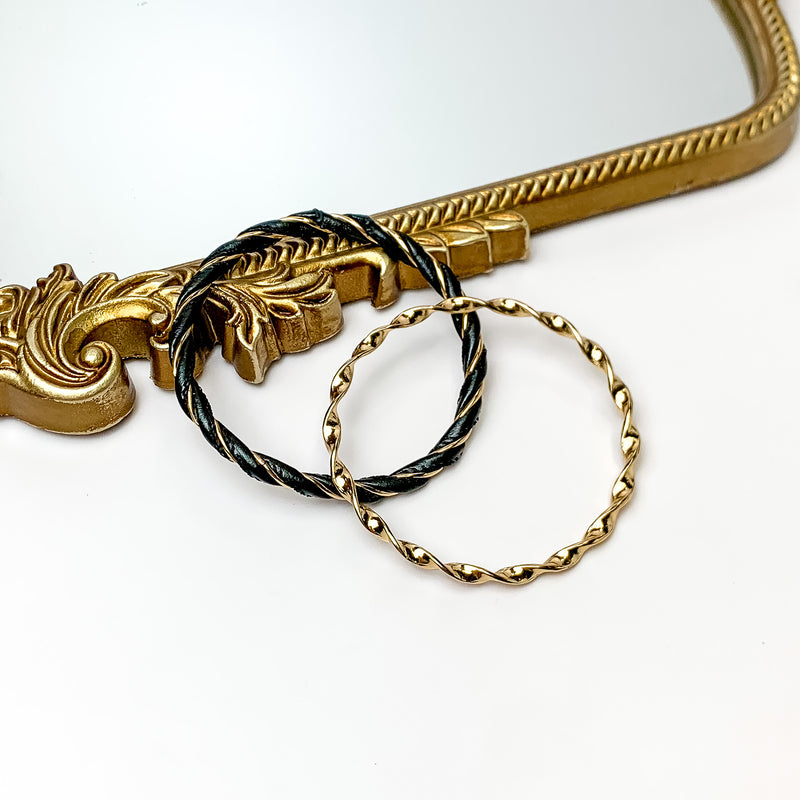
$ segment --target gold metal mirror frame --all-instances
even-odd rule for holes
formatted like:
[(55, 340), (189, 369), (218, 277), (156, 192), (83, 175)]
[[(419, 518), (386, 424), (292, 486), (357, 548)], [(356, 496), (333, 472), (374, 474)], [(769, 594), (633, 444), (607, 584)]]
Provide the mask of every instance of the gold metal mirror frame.
[[(755, 86), (755, 102), (743, 112), (719, 122), (544, 170), (375, 215), (379, 222), (412, 235), (431, 253), (463, 277), (487, 271), (497, 265), (526, 257), (531, 233), (617, 209), (717, 184), (750, 173), (777, 158), (788, 148), (797, 128), (800, 70), (796, 48), (776, 0), (717, 0), (740, 40)], [(123, 362), (128, 358), (150, 358), (154, 383), (163, 388), (172, 388), (172, 373), (167, 351), (167, 338), (178, 295), (201, 261), (121, 278), (106, 272), (81, 283), (67, 264), (58, 265), (32, 289), (16, 286), (0, 287), (0, 415), (13, 416), (40, 428), (63, 433), (90, 433), (106, 429), (123, 419), (133, 407), (135, 394)], [(243, 258), (234, 273), (214, 290), (207, 315), (209, 348), (217, 343), (240, 376), (251, 382), (262, 382), (270, 364), (284, 353), (301, 351), (336, 334), (342, 325), (341, 303), (368, 298), (377, 308), (393, 303), (404, 289), (424, 287), (424, 281), (411, 269), (390, 260), (382, 252), (329, 237), (315, 241), (313, 246), (287, 239), (263, 257)]]

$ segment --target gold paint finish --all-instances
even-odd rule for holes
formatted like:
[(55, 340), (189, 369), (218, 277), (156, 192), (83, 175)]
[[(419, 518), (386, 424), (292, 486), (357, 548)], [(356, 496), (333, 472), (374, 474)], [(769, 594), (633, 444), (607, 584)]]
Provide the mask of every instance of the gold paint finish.
[[(742, 44), (754, 81), (757, 101), (743, 113), (709, 126), (376, 215), (382, 225), (408, 233), (463, 278), (490, 269), (496, 265), (527, 257), (529, 233), (609, 211), (719, 183), (749, 173), (776, 158), (788, 147), (797, 127), (800, 69), (794, 43), (775, 0), (719, 0)], [(120, 279), (108, 272), (81, 283), (67, 265), (60, 265), (32, 289), (16, 286), (0, 287), (0, 415), (11, 415), (47, 430), (69, 433), (93, 433), (115, 424), (131, 410), (135, 395), (123, 363), (125, 358), (150, 358), (154, 382), (165, 389), (173, 384), (165, 345), (178, 294), (201, 263), (194, 262)], [(394, 302), (405, 288), (423, 288), (426, 282), (411, 269), (393, 262), (381, 252), (328, 237), (309, 245), (289, 239), (266, 251), (245, 255), (229, 278), (216, 286), (206, 312), (207, 332), (205, 354), (217, 343), (243, 379), (261, 382), (270, 364), (284, 353), (301, 351), (335, 334), (342, 326), (341, 303), (368, 298), (379, 308)]]
[[(560, 572), (574, 567), (587, 551), (605, 541), (613, 533), (619, 512), (630, 502), (635, 487), (634, 465), (640, 451), (640, 435), (632, 420), (633, 402), (630, 391), (615, 373), (606, 352), (596, 343), (583, 337), (569, 321), (557, 314), (537, 311), (526, 304), (509, 298), (500, 298), (486, 301), (468, 297), (446, 299), (435, 305), (413, 307), (399, 314), (389, 323), (370, 332), (354, 349), (351, 357), (336, 373), (331, 383), (330, 396), (331, 401), (323, 422), (323, 439), (330, 455), (330, 466), (333, 483), (342, 496), (350, 502), (365, 529), (375, 536), (390, 543), (408, 562), (427, 569), (439, 569), (450, 577), (465, 583), (497, 582), (510, 585), (523, 585), (531, 582), (542, 574)], [(453, 315), (480, 310), (488, 309), (503, 316), (533, 318), (549, 330), (574, 340), (590, 363), (605, 373), (609, 392), (623, 419), (619, 443), (625, 464), (612, 485), (610, 504), (590, 525), (581, 540), (559, 550), (542, 563), (526, 563), (493, 570), (464, 562), (443, 562), (423, 546), (397, 538), (383, 518), (371, 508), (359, 500), (357, 485), (339, 455), (342, 435), (338, 406), (351, 387), (355, 363), (379, 348), (390, 331), (418, 325), (437, 311)]]
[[(40, 279), (32, 290), (19, 286), (0, 287), (0, 415), (10, 415), (47, 430), (66, 433), (93, 433), (117, 424), (132, 408), (135, 395), (122, 360), (129, 358), (150, 358), (154, 383), (165, 389), (173, 388), (173, 375), (168, 353), (168, 335), (180, 292), (199, 267), (198, 261), (158, 271), (141, 273), (122, 280), (110, 272), (99, 275), (82, 284), (67, 264), (57, 265), (49, 277)], [(394, 303), (404, 289), (428, 286), (415, 270), (392, 260), (378, 247), (355, 246), (334, 236), (321, 236), (311, 244), (288, 238), (266, 251), (255, 251), (242, 256), (227, 278), (214, 286), (205, 310), (205, 334), (198, 367), (216, 343), (241, 377), (254, 383), (262, 382), (271, 363), (286, 353), (299, 352), (338, 333), (343, 323), (341, 303), (367, 298), (378, 308)], [(529, 232), (526, 222), (516, 213), (498, 212), (472, 222), (439, 227), (436, 232), (417, 237), (426, 248), (447, 263), (459, 264), (462, 275), (485, 271), (495, 264), (493, 247), (505, 260), (522, 259), (528, 255)]]

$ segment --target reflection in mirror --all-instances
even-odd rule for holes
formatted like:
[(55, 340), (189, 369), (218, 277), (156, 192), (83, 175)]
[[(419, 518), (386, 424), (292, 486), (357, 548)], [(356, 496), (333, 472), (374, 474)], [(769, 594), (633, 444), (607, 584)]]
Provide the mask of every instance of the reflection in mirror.
[[(36, 241), (42, 268), (67, 257), (84, 270), (93, 263), (126, 274), (150, 265), (175, 263), (202, 255), (197, 228), (233, 233), (254, 221), (311, 206), (374, 212), (524, 173), (720, 119), (748, 107), (753, 95), (738, 45), (717, 4), (711, 0), (673, 0), (668, 6), (640, 0), (514, 0), (491, 7), (481, 0), (442, 2), (407, 0), (400, 8), (363, 0), (260, 3), (245, 0), (134, 4), (124, 11), (94, 0), (77, 4), (45, 3), (49, 25), (42, 29), (39, 10), (25, 3), (4, 9), (0, 35), (0, 100), (10, 123), (0, 131), (0, 151), (15, 154), (5, 175), (0, 214), (19, 235), (8, 243), (6, 280), (30, 281), (30, 241)], [(125, 247), (98, 251), (98, 230), (125, 237)], [(437, 151), (436, 168), (422, 173), (414, 165), (430, 150)], [(90, 223), (82, 230), (62, 214), (66, 202)], [(129, 225), (149, 236), (129, 237)]]
[[(709, 0), (674, 0), (669, 6), (636, 0), (504, 3), (502, 15), (486, 16), (486, 3), (475, 1), (431, 9), (422, 0), (414, 1), (414, 11), (403, 16), (401, 36), (412, 44), (387, 58), (375, 87), (380, 117), (390, 123), (391, 160), (376, 158), (376, 165), (386, 186), (403, 173), (402, 163), (435, 140), (441, 149), (441, 174), (432, 175), (424, 188), (415, 183), (402, 189), (409, 201), (503, 179), (717, 121), (741, 111), (753, 102), (753, 90), (740, 47), (719, 4)], [(409, 125), (404, 111), (414, 102), (427, 123), (416, 130)], [(377, 137), (376, 151), (386, 142), (383, 130)], [(458, 35), (441, 36), (450, 26)], [(396, 193), (385, 200), (398, 206)], [(427, 17), (424, 27), (412, 22)]]

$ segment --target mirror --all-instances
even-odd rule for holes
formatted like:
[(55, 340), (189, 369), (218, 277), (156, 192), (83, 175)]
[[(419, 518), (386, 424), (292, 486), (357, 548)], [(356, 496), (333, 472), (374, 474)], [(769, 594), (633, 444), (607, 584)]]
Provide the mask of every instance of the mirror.
[[(223, 16), (237, 35), (220, 23), (210, 5), (176, 19), (185, 27), (168, 34), (176, 18), (168, 6), (141, 29), (128, 20), (125, 37), (97, 34), (116, 31), (100, 14), (78, 32), (89, 44), (56, 71), (51, 54), (49, 91), (27, 92), (54, 101), (43, 105), (49, 115), (62, 102), (67, 123), (55, 141), (68, 155), (58, 163), (67, 173), (89, 163), (69, 152), (84, 147), (95, 163), (94, 175), (117, 174), (117, 188), (133, 181), (148, 195), (172, 204), (174, 222), (202, 219), (205, 195), (224, 193), (227, 213), (264, 205), (263, 186), (295, 207), (312, 206), (307, 183), (290, 184), (299, 173), (327, 186), (316, 198), (334, 197), (344, 204), (354, 190), (368, 203), (389, 186), (402, 197), (404, 181), (418, 171), (417, 191), (447, 180), (448, 170), (486, 176), (533, 148), (545, 153), (577, 152), (587, 134), (604, 143), (602, 117), (614, 120), (609, 140), (658, 130), (665, 110), (676, 126), (700, 119), (700, 106), (720, 114), (735, 93), (691, 86), (716, 102), (686, 100), (686, 76), (718, 73), (686, 58), (661, 81), (656, 57), (650, 54), (638, 85), (627, 76), (640, 56), (632, 45), (648, 40), (641, 29), (630, 28), (603, 75), (575, 59), (575, 51), (597, 55), (625, 10), (581, 18), (590, 35), (531, 58), (521, 33), (487, 36), (478, 7), (459, 5), (458, 10), (417, 8), (423, 27), (395, 27), (395, 40), (402, 56), (384, 59), (385, 70), (359, 68), (385, 36), (362, 25), (333, 27), (323, 7), (308, 25), (276, 6), (274, 22), (260, 5), (244, 30), (235, 17)], [(759, 101), (727, 119), (377, 215), (378, 222), (409, 234), (462, 278), (526, 256), (529, 233), (733, 178), (774, 159), (791, 141), (796, 71), (780, 66), (790, 53), (777, 13), (737, 0), (724, 6), (749, 58)], [(77, 292), (74, 272), (62, 266), (49, 278), (43, 303), (31, 307), (28, 289), (7, 290), (1, 298), (3, 316), (12, 321), (2, 356), (14, 370), (1, 412), (58, 432), (87, 432), (105, 429), (129, 412), (134, 398), (119, 359), (149, 356), (157, 385), (170, 386), (173, 376), (166, 345), (179, 291), (199, 261), (143, 279), (116, 286), (113, 275), (94, 283), (91, 303)], [(411, 265), (387, 264), (387, 255), (340, 241), (330, 231), (317, 259), (288, 245), (260, 254), (239, 278), (278, 286), (293, 297), (295, 322), (281, 325), (250, 289), (244, 289), (248, 314), (217, 296), (218, 320), (211, 323), (207, 349), (218, 342), (241, 376), (258, 383), (279, 354), (303, 350), (336, 333), (342, 324), (340, 304), (368, 297), (377, 308), (392, 304), (404, 290), (425, 284)], [(429, 31), (442, 29), (441, 12), (460, 31), (456, 50), (424, 44)], [(70, 197), (72, 207), (120, 208), (115, 202), (99, 206), (91, 184), (82, 180)], [(723, 66), (710, 44), (729, 41), (697, 24), (697, 53)], [(383, 25), (380, 14), (367, 14), (362, 6), (336, 8), (336, 19)], [(536, 103), (523, 103), (518, 85), (505, 76), (524, 72), (530, 68)], [(251, 36), (277, 23), (281, 47), (260, 48)], [(47, 346), (13, 345), (41, 324), (49, 330)], [(231, 73), (206, 56), (212, 48), (236, 54)], [(569, 28), (568, 20), (542, 14), (537, 24), (547, 29)], [(30, 137), (21, 152), (37, 155), (48, 146)], [(302, 125), (281, 126), (280, 110), (302, 117)], [(50, 136), (50, 129), (21, 114), (34, 134)], [(179, 242), (174, 230), (152, 221), (152, 230)], [(435, 156), (432, 169), (414, 170), (423, 154)], [(677, 45), (667, 26), (663, 45), (671, 56)], [(175, 196), (189, 185), (192, 199), (174, 207)], [(248, 191), (229, 191), (236, 174)], [(288, 36), (292, 21), (304, 32), (301, 38)], [(94, 123), (78, 116), (84, 107), (97, 117)], [(90, 343), (113, 341), (113, 353)], [(504, 63), (503, 78), (486, 65)], [(145, 258), (131, 245), (128, 257)], [(311, 290), (310, 305), (299, 296)], [(266, 324), (244, 322), (264, 316)], [(48, 221), (48, 234), (61, 234)]]
[[(11, 124), (0, 130), (0, 149), (8, 155), (0, 213), (9, 225), (1, 281), (25, 284), (60, 261), (69, 260), (83, 277), (108, 268), (121, 275), (196, 258), (245, 225), (310, 206), (375, 212), (517, 175), (715, 121), (748, 107), (754, 95), (740, 50), (717, 4), (708, 0), (672, 0), (667, 14), (661, 4), (632, 0), (505, 3), (488, 12), (485, 2), (405, 2), (401, 8), (360, 0), (336, 3), (162, 2), (115, 4), (86, 0), (76, 6), (54, 2), (5, 8), (0, 33), (1, 99)], [(436, 166), (421, 173), (413, 166), (434, 148)]]

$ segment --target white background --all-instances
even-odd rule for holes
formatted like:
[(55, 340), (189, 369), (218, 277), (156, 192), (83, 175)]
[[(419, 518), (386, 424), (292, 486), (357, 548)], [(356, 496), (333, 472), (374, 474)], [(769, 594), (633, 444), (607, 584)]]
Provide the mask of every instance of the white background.
[[(308, 500), (255, 483), (210, 450), (167, 393), (153, 387), (144, 361), (128, 365), (139, 392), (136, 410), (123, 424), (100, 436), (73, 438), (41, 432), (10, 418), (2, 422), (0, 565), (0, 793), (8, 798), (498, 797), (790, 798), (800, 778), (797, 479), (800, 475), (797, 324), (800, 146), (774, 165), (730, 185), (584, 222), (534, 237), (531, 259), (470, 280), (464, 288), (478, 296), (510, 295), (563, 314), (605, 347), (634, 396), (643, 446), (637, 493), (613, 537), (571, 572), (523, 588), (465, 587), (407, 565), (386, 545), (369, 539), (345, 505)], [(124, 274), (196, 258), (252, 223), (308, 207), (374, 212), (715, 120), (747, 106), (751, 94), (727, 30), (706, 3), (587, 3), (334, 4), (95, 2), (15, 4), (0, 5), (0, 280), (28, 285), (66, 259), (83, 279), (105, 269)], [(491, 373), (483, 419), (462, 462), (424, 490), (380, 506), (398, 535), (426, 544), (448, 559), (501, 564), (540, 559), (576, 538), (602, 508), (619, 465), (617, 416), (598, 373), (570, 345), (527, 322), (484, 319)], [(459, 383), (457, 338), (439, 318), (394, 338), (358, 369), (355, 388), (343, 405), (345, 455), (355, 472), (387, 471), (426, 450), (448, 423)], [(202, 380), (220, 417), (252, 445), (307, 469), (326, 469), (319, 429), (330, 377), (363, 332), (394, 315), (359, 304), (346, 308), (345, 332), (329, 343), (275, 364), (262, 387), (244, 385), (217, 354)], [(783, 2), (789, 21), (800, 31), (800, 6)], [(432, 300), (430, 291), (404, 296), (402, 305)]]

